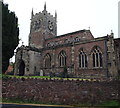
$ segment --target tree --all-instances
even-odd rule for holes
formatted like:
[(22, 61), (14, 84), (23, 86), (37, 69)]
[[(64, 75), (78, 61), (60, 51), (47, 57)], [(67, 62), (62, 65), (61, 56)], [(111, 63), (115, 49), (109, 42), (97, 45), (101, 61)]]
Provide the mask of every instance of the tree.
[(6, 73), (4, 72), (6, 71), (9, 64), (9, 59), (14, 55), (14, 51), (18, 45), (19, 43), (19, 30), (18, 23), (18, 19), (15, 14), (15, 13), (10, 11), (8, 8), (8, 4), (3, 4), (2, 2), (2, 73)]

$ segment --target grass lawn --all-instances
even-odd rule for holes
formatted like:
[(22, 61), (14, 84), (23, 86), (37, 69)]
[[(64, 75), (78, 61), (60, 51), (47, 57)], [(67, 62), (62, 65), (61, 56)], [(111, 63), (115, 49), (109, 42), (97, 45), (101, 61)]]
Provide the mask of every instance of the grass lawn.
[(118, 107), (120, 108), (120, 102), (119, 102), (115, 100), (111, 100), (111, 101), (102, 102), (102, 103), (97, 105), (102, 106), (115, 107), (113, 108)]
[[(91, 80), (91, 79), (79, 78), (63, 78), (57, 77), (43, 76), (23, 76), (9, 75), (2, 75), (3, 80), (5, 78), (25, 78), (25, 79), (29, 78), (33, 78), (36, 79), (34, 78), (41, 79), (50, 79), (55, 80), (53, 79), (62, 80), (60, 79), (65, 80), (81, 80), (86, 81), (84, 80), (92, 81)], [(95, 79), (92, 80), (93, 81), (96, 81), (96, 79)]]
[[(110, 107), (115, 108), (120, 108), (120, 103), (119, 102), (115, 100), (110, 100), (112, 101), (108, 101), (102, 102), (98, 104), (92, 104), (92, 105), (89, 103), (80, 104), (80, 103), (73, 105), (71, 106), (80, 107), (92, 107), (90, 106), (95, 107), (100, 107), (98, 108), (102, 107), (103, 108), (103, 107), (108, 108), (112, 108)], [(48, 103), (38, 102), (31, 100), (25, 100), (25, 101), (21, 99), (7, 99), (3, 98), (2, 101), (2, 102), (7, 103), (13, 103), (26, 104), (40, 104), (53, 105), (63, 105), (59, 103), (59, 104), (52, 103)]]
[(24, 79), (31, 78), (51, 78), (48, 76), (22, 76), (10, 75), (2, 75), (2, 78), (26, 78)]

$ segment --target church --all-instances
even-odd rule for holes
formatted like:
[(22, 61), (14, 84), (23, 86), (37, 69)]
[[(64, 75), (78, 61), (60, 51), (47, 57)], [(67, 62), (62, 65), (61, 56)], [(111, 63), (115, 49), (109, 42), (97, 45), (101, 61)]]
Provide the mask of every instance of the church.
[(33, 75), (48, 76), (51, 74), (55, 74), (53, 75), (58, 76), (64, 71), (64, 67), (68, 68), (67, 69), (68, 74), (72, 76), (73, 77), (81, 77), (88, 78), (90, 77), (101, 78), (115, 77), (120, 75), (120, 38), (115, 39), (114, 37), (114, 33), (107, 34), (107, 35), (102, 37), (96, 38), (95, 39), (90, 30), (83, 29), (83, 30), (76, 31), (58, 36), (57, 35), (57, 14), (55, 11), (55, 16), (51, 15), (46, 9), (46, 3), (44, 6), (44, 10), (41, 12), (34, 14), (32, 9), (31, 16), (30, 30), (29, 37), (29, 45), (27, 46), (22, 45), (22, 46), (17, 49), (15, 57), (15, 70), (14, 74), (17, 75), (24, 76), (24, 75), (28, 76)]

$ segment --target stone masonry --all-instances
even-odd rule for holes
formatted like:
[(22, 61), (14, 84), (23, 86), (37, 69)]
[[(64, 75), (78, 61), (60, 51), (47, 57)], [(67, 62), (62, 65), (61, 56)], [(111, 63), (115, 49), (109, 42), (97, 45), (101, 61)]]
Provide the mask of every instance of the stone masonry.
[(35, 101), (41, 103), (57, 104), (74, 105), (86, 104), (88, 103), (92, 105), (106, 101), (115, 100), (119, 102), (120, 102), (119, 90), (120, 86), (120, 82), (118, 81), (109, 81), (111, 80), (103, 81), (93, 81), (69, 80), (65, 80), (61, 79), (61, 80), (54, 79), (50, 80), (46, 79), (26, 79), (22, 78), (22, 79), (11, 78), (9, 79), (3, 79), (2, 84), (3, 82), (2, 91), (2, 96), (3, 98), (14, 99), (18, 99), (30, 101)]

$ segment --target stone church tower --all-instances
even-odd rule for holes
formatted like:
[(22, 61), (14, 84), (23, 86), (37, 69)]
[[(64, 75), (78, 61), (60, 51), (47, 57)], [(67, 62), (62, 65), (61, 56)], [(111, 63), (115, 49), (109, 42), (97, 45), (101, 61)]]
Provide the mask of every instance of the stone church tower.
[(43, 11), (38, 13), (34, 15), (33, 11), (32, 9), (31, 18), (30, 30), (29, 39), (29, 46), (39, 48), (43, 48), (44, 46), (44, 42), (46, 39), (55, 37), (57, 34), (57, 15), (55, 11), (55, 17), (49, 13), (47, 12), (46, 8), (46, 4), (44, 5), (44, 9)]

